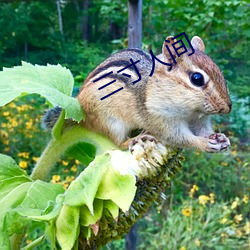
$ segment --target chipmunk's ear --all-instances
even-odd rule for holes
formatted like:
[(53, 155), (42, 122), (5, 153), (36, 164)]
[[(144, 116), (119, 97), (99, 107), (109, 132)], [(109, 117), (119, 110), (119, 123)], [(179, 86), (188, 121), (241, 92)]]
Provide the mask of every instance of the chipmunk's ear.
[[(173, 40), (173, 36), (168, 36), (165, 40), (162, 47), (162, 53), (164, 57), (164, 61), (167, 63), (173, 63), (173, 59), (172, 56), (176, 59), (181, 60), (181, 57), (178, 58), (178, 57), (175, 50), (174, 49), (172, 44), (176, 42), (178, 40), (174, 39)], [(185, 50), (182, 48), (177, 50), (179, 54)], [(177, 45), (176, 47), (178, 47)], [(171, 52), (171, 54), (169, 53)], [(170, 49), (170, 52), (169, 51)]]
[(196, 36), (194, 36), (191, 41), (191, 45), (193, 46), (194, 50), (199, 50), (203, 52), (205, 51), (205, 46), (203, 41), (200, 37)]

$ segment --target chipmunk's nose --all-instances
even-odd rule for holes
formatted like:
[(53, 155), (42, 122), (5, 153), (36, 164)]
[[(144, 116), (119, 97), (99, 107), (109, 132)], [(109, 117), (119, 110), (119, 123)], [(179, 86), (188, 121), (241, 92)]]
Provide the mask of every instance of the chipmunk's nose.
[(224, 107), (219, 110), (219, 113), (223, 114), (227, 114), (231, 112), (232, 107), (232, 103), (230, 100)]

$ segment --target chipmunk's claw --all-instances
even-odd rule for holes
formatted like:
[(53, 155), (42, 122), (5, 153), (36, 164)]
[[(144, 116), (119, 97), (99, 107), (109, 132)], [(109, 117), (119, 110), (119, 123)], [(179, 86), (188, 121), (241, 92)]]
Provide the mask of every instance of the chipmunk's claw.
[(230, 142), (229, 140), (224, 134), (220, 133), (214, 133), (209, 136), (209, 146), (210, 152), (215, 152), (226, 151), (230, 146)]

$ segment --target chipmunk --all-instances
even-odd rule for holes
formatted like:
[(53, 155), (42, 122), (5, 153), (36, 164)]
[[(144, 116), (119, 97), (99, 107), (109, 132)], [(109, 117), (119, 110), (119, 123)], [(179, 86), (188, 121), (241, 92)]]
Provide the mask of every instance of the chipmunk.
[[(93, 70), (87, 77), (77, 97), (86, 114), (86, 120), (81, 124), (89, 129), (103, 134), (110, 138), (114, 143), (120, 146), (125, 145), (130, 141), (129, 136), (132, 130), (139, 129), (145, 131), (146, 135), (150, 135), (163, 144), (180, 147), (190, 147), (209, 152), (217, 152), (229, 148), (230, 142), (224, 134), (214, 132), (210, 121), (210, 114), (226, 114), (230, 112), (232, 106), (225, 80), (218, 66), (204, 53), (205, 47), (201, 38), (197, 36), (192, 38), (191, 44), (195, 51), (191, 56), (185, 53), (178, 57), (175, 51), (171, 48), (172, 57), (166, 47), (168, 39), (173, 44), (172, 36), (165, 39), (162, 48), (162, 53), (157, 58), (173, 66), (167, 66), (155, 60), (155, 69), (153, 75), (149, 77), (152, 67), (152, 56), (140, 49), (126, 49), (112, 55)], [(131, 57), (134, 61), (139, 61), (136, 65), (142, 79), (134, 84), (132, 82), (138, 79), (138, 75), (133, 67), (129, 67), (122, 72), (131, 76), (131, 78), (115, 73), (121, 69), (129, 65)], [(121, 88), (122, 90), (102, 100), (100, 99)], [(172, 62), (175, 57), (176, 63)], [(99, 79), (106, 74), (105, 78)], [(110, 71), (115, 72), (108, 75)], [(102, 88), (106, 83), (108, 86)]]

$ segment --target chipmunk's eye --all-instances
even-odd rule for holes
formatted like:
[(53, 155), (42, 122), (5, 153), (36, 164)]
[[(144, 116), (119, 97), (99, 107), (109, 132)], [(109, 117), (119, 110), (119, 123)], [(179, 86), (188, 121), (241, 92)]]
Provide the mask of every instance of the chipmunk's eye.
[(196, 86), (199, 86), (200, 87), (204, 85), (204, 78), (202, 74), (198, 72), (194, 72), (196, 73), (192, 73), (190, 76), (190, 79), (192, 83)]

